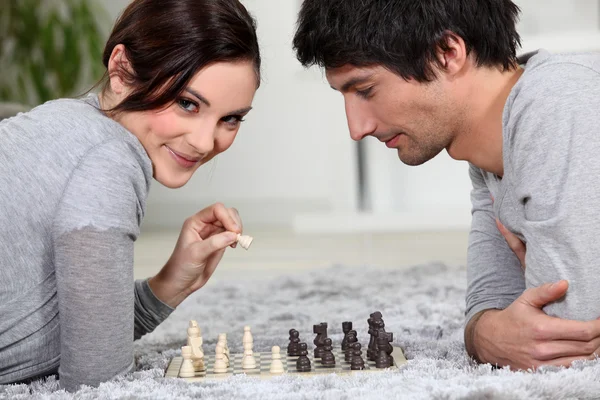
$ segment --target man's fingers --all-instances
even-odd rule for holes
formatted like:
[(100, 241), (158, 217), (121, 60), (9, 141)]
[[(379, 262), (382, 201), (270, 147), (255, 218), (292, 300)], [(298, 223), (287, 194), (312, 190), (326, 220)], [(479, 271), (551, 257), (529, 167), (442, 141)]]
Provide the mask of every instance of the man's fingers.
[(565, 340), (554, 340), (544, 343), (536, 345), (532, 355), (535, 359), (543, 361), (554, 360), (552, 359), (571, 357), (583, 357), (598, 352), (598, 348), (600, 347), (600, 337), (597, 337), (592, 340), (585, 342), (581, 341)]
[(551, 317), (549, 317), (548, 323), (534, 327), (534, 339), (539, 340), (558, 340), (573, 341), (588, 342), (596, 340), (600, 335), (600, 320), (582, 321), (568, 320)]
[(538, 287), (527, 289), (518, 299), (529, 305), (540, 309), (549, 303), (557, 300), (564, 296), (568, 288), (568, 281), (562, 280), (555, 283), (542, 285)]
[(517, 256), (523, 265), (525, 264), (526, 247), (524, 243), (515, 235), (511, 232), (496, 218), (496, 224), (499, 230), (504, 237), (507, 242), (509, 246)]
[(558, 358), (553, 360), (541, 362), (536, 366), (538, 367), (546, 365), (557, 366), (570, 367), (574, 361), (587, 360), (593, 360), (597, 357), (594, 353), (589, 355), (572, 357), (566, 357)]

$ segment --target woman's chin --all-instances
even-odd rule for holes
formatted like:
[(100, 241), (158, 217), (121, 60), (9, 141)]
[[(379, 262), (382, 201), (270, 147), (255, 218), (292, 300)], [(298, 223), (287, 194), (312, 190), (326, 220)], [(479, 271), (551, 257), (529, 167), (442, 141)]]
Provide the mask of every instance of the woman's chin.
[(166, 187), (171, 189), (175, 189), (183, 187), (190, 179), (192, 175), (184, 174), (172, 174), (156, 173), (154, 179), (162, 185)]

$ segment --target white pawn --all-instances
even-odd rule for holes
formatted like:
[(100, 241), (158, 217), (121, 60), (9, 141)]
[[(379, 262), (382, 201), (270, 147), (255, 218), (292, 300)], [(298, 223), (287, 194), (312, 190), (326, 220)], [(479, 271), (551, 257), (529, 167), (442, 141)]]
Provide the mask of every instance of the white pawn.
[(237, 241), (244, 249), (248, 250), (253, 240), (252, 236), (238, 234), (237, 237)]
[(179, 374), (180, 377), (195, 377), (195, 369), (193, 365), (191, 357), (192, 357), (192, 351), (190, 346), (182, 346), (182, 352), (183, 362), (180, 369)]
[(228, 365), (227, 365), (223, 351), (223, 349), (221, 346), (217, 346), (216, 351), (214, 366), (214, 372), (217, 373), (226, 373), (228, 369)]
[(230, 353), (227, 342), (227, 338), (226, 333), (222, 333), (218, 335), (218, 343), (222, 343), (224, 348), (224, 352), (228, 357), (228, 358), (230, 357)]
[(253, 346), (252, 342), (249, 342), (244, 344), (244, 356), (242, 360), (242, 369), (252, 369), (256, 368), (256, 362), (254, 357), (253, 354), (252, 346)]
[(230, 364), (229, 356), (226, 354), (223, 345), (220, 343), (218, 343), (216, 347), (216, 353), (222, 353), (227, 366), (231, 365)]
[(270, 373), (275, 374), (279, 374), (284, 373), (284, 369), (283, 364), (281, 360), (280, 347), (278, 346), (273, 346), (272, 349), (272, 361), (270, 367)]
[(253, 343), (253, 337), (252, 335), (250, 326), (245, 326), (242, 340), (243, 345), (245, 345), (247, 343)]

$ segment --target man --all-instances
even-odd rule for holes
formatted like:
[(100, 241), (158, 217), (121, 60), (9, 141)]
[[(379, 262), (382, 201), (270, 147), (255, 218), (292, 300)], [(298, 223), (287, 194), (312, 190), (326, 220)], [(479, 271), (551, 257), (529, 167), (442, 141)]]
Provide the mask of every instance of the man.
[(592, 359), (600, 346), (600, 277), (596, 264), (600, 258), (598, 211), (600, 207), (600, 59), (598, 55), (552, 55), (543, 50), (518, 58), (515, 51), (521, 40), (515, 27), (519, 9), (511, 0), (304, 0), (293, 45), (301, 64), (324, 66), (330, 87), (343, 93), (350, 134), (355, 141), (371, 135), (397, 151), (402, 163), (417, 166), (431, 159), (445, 149), (453, 159), (469, 161), (472, 184), (472, 226), (469, 238), (465, 341), (468, 353), (479, 361), (522, 369), (546, 365), (569, 365), (576, 359)]

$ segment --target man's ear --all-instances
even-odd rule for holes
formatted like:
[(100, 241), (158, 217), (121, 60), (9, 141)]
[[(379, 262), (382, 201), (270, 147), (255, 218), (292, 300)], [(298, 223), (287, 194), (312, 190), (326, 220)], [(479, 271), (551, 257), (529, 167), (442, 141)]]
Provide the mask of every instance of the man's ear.
[(444, 33), (443, 37), (438, 45), (436, 49), (436, 56), (438, 63), (439, 72), (451, 79), (462, 74), (466, 65), (468, 62), (468, 57), (466, 46), (462, 38), (452, 32), (449, 31)]
[(128, 86), (127, 83), (127, 77), (133, 75), (133, 70), (129, 61), (126, 55), (124, 44), (119, 44), (114, 47), (108, 62), (108, 70), (111, 92), (117, 95), (124, 95), (127, 91)]

